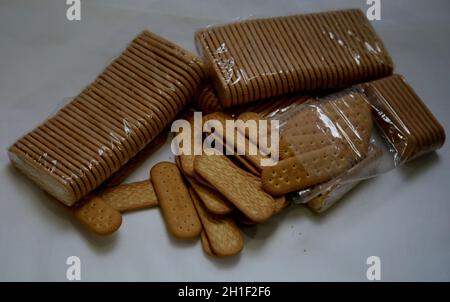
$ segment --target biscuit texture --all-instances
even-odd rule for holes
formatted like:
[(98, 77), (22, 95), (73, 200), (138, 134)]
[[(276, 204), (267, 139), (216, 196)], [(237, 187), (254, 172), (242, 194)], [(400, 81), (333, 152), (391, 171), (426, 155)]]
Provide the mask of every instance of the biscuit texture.
[(175, 237), (179, 239), (192, 239), (197, 238), (200, 234), (202, 227), (188, 190), (184, 182), (180, 172), (175, 164), (167, 162), (162, 162), (155, 165), (151, 170), (151, 180), (153, 184), (166, 225), (170, 233)]
[(202, 53), (211, 76), (211, 80), (223, 107), (229, 107), (294, 92), (346, 87), (358, 82), (362, 82), (390, 75), (393, 70), (393, 63), (383, 44), (362, 11), (355, 9), (339, 11), (250, 20), (209, 27), (196, 33), (196, 42)]
[(148, 180), (144, 181), (121, 185), (114, 187), (110, 187), (100, 191), (97, 195), (100, 197), (113, 208), (120, 212), (125, 212), (158, 206), (158, 201), (152, 183)]
[(265, 221), (273, 215), (275, 208), (275, 202), (273, 198), (262, 190), (257, 184), (249, 179), (248, 175), (243, 174), (242, 170), (236, 166), (228, 159), (224, 156), (215, 155), (211, 156), (204, 155), (202, 156), (197, 156), (194, 163), (195, 172), (197, 173), (206, 181), (224, 196), (230, 202), (235, 206), (249, 218), (253, 221), (258, 222)]
[(231, 217), (215, 216), (207, 211), (199, 200), (195, 192), (192, 189), (190, 192), (204, 229), (205, 237), (201, 240), (206, 242), (202, 243), (207, 254), (211, 252), (215, 255), (222, 257), (235, 255), (242, 250), (244, 243), (239, 230), (234, 221)]
[(96, 196), (89, 196), (83, 201), (70, 209), (76, 219), (86, 226), (90, 230), (99, 235), (109, 235), (118, 230), (122, 222), (122, 217), (120, 213), (101, 198)]
[(69, 207), (95, 189), (115, 173), (144, 148), (186, 107), (203, 81), (204, 75), (203, 65), (197, 57), (168, 41), (148, 31), (144, 31), (136, 37), (118, 57), (89, 85), (77, 96), (49, 119), (16, 142), (9, 150), (11, 162), (46, 191)]

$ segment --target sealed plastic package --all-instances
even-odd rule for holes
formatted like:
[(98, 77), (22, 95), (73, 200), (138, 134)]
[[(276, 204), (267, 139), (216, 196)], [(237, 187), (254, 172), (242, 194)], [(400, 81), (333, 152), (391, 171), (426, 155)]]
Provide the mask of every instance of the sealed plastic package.
[(383, 173), (417, 157), (437, 149), (442, 146), (445, 140), (445, 132), (439, 123), (408, 84), (398, 74), (383, 79), (358, 85), (324, 97), (311, 99), (297, 106), (291, 106), (268, 115), (272, 119), (278, 119), (280, 123), (280, 160), (274, 167), (265, 167), (262, 172), (262, 181), (264, 189), (275, 196), (287, 194), (297, 203), (305, 203), (318, 212), (324, 211), (349, 190), (360, 180)]
[(167, 40), (145, 30), (131, 42), (123, 53), (114, 60), (97, 78), (76, 97), (45, 122), (17, 141), (9, 150), (9, 157), (15, 166), (54, 197), (69, 206), (78, 201), (105, 181), (152, 141), (188, 104), (204, 78), (203, 66), (198, 58)]

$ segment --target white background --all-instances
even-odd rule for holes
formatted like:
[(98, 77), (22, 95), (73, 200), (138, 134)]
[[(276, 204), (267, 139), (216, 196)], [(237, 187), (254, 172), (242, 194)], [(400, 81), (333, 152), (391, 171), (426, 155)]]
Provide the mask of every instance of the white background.
[[(322, 216), (315, 216), (305, 208), (292, 208), (266, 224), (245, 230), (245, 248), (239, 257), (217, 260), (204, 256), (199, 242), (186, 243), (169, 238), (158, 208), (124, 215), (122, 228), (112, 237), (100, 238), (87, 232), (37, 188), (10, 166), (5, 149), (22, 135), (45, 119), (70, 97), (75, 95), (97, 75), (139, 31), (146, 28), (164, 36), (195, 52), (193, 34), (195, 30), (211, 23), (225, 22), (241, 17), (282, 15), (352, 7), (367, 9), (366, 0), (342, 1), (310, 1), (190, 0), (82, 1), (82, 21), (67, 22), (65, 0), (45, 1), (2, 1), (0, 5), (0, 153), (0, 280), (65, 280), (66, 258), (74, 254), (82, 259), (82, 280), (160, 281), (239, 281), (341, 281), (366, 280), (366, 258), (372, 255), (380, 256), (382, 264), (382, 281), (450, 280), (450, 154), (447, 145), (437, 153), (424, 157), (396, 170), (360, 185), (331, 210)], [(394, 58), (398, 72), (404, 75), (448, 131), (450, 127), (450, 97), (449, 84), (450, 62), (449, 40), (450, 32), (450, 1), (403, 1), (382, 1), (382, 21), (372, 22)], [(129, 181), (147, 179), (150, 167), (158, 161), (169, 158), (169, 149), (165, 148), (153, 156)]]

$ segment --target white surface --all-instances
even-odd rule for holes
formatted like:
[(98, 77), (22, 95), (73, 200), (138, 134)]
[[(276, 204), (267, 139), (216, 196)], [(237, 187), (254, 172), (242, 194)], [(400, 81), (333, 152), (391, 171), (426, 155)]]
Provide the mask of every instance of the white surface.
[[(82, 280), (161, 281), (213, 281), (217, 280), (274, 281), (366, 280), (366, 258), (372, 255), (380, 256), (382, 263), (382, 280), (450, 280), (450, 202), (449, 198), (450, 156), (447, 145), (436, 154), (429, 155), (404, 167), (361, 185), (324, 216), (315, 216), (303, 208), (294, 208), (263, 225), (245, 230), (245, 249), (239, 257), (221, 260), (213, 260), (204, 256), (199, 242), (183, 243), (169, 238), (158, 209), (126, 214), (121, 229), (111, 238), (99, 238), (85, 231), (63, 211), (48, 200), (47, 196), (8, 165), (6, 148), (53, 112), (68, 97), (75, 95), (99, 73), (136, 33), (145, 28), (162, 35), (194, 51), (193, 34), (196, 29), (211, 23), (228, 21), (239, 17), (281, 15), (351, 7), (366, 8), (366, 0), (344, 1), (249, 1), (194, 0), (162, 1), (82, 1), (82, 21), (70, 22), (65, 19), (66, 1), (3, 1), (0, 5), (0, 127), (1, 134), (0, 231), (0, 280), (65, 280), (66, 258), (74, 254), (82, 259)], [(405, 76), (448, 131), (450, 127), (449, 88), (450, 55), (448, 38), (450, 34), (450, 1), (382, 1), (382, 21), (373, 22), (375, 27), (385, 42), (396, 63), (397, 71)], [(167, 147), (151, 158), (130, 180), (145, 179), (152, 164), (170, 156)]]

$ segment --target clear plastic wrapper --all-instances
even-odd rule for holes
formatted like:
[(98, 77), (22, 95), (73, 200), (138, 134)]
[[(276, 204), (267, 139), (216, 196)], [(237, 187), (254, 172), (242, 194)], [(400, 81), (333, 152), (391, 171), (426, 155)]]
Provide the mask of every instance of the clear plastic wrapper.
[(290, 93), (348, 87), (354, 84), (379, 78), (392, 74), (393, 68), (392, 60), (384, 46), (362, 11), (354, 9), (329, 12), (258, 19), (252, 19), (221, 25), (213, 25), (196, 33), (196, 41), (197, 47), (202, 56), (221, 105), (226, 108)]
[(274, 167), (264, 167), (262, 174), (263, 189), (274, 195), (289, 194), (295, 203), (305, 203), (318, 212), (324, 211), (355, 185), (358, 181), (381, 174), (417, 157), (441, 147), (445, 140), (445, 134), (443, 128), (401, 76), (395, 75), (383, 79), (358, 85), (324, 97), (313, 98), (299, 105), (276, 109), (269, 117), (280, 121), (280, 160)]
[(46, 191), (66, 205), (72, 205), (102, 184), (158, 136), (187, 105), (202, 82), (204, 77), (203, 65), (197, 57), (158, 35), (145, 31), (135, 38), (120, 55), (111, 62), (100, 75), (77, 96), (42, 124), (20, 139), (9, 148), (9, 157), (14, 165)]

